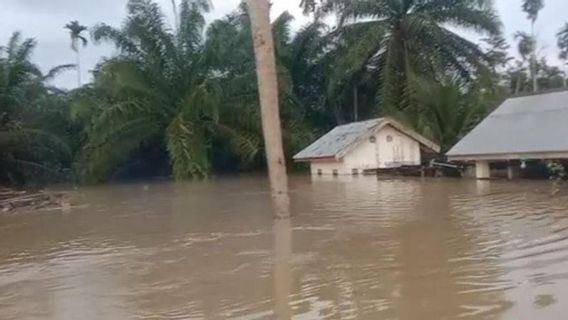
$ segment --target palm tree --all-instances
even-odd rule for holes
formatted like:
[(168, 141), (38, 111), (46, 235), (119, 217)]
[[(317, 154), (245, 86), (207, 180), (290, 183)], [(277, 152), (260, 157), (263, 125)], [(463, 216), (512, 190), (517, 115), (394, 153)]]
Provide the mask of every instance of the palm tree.
[(205, 54), (207, 48), (203, 38), (205, 23), (204, 13), (209, 9), (209, 2), (204, 0), (184, 0), (179, 3), (179, 25), (177, 33), (169, 29), (159, 5), (149, 0), (130, 0), (127, 6), (128, 16), (122, 28), (118, 29), (105, 24), (98, 24), (93, 30), (93, 38), (96, 42), (109, 41), (119, 49), (120, 55), (102, 61), (96, 69), (94, 83), (75, 95), (73, 110), (75, 118), (86, 124), (86, 142), (79, 160), (80, 176), (86, 181), (97, 181), (105, 179), (132, 156), (149, 148), (163, 150), (170, 160), (174, 176), (178, 179), (193, 177), (205, 177), (211, 172), (213, 156), (220, 152), (232, 151), (230, 157), (235, 157), (244, 162), (254, 159), (259, 150), (259, 143), (248, 131), (236, 126), (232, 119), (249, 115), (236, 112), (232, 104), (224, 103), (223, 73), (211, 66), (212, 56)]
[[(535, 86), (534, 82), (536, 78), (535, 66), (534, 59), (536, 58), (533, 54), (535, 50), (536, 45), (535, 38), (529, 34), (520, 31), (515, 34), (515, 38), (518, 42), (517, 50), (521, 58), (520, 64), (524, 65), (528, 62), (528, 68), (530, 81), (532, 84), (528, 87), (532, 86), (534, 92)], [(517, 82), (515, 93), (519, 92), (521, 88), (521, 84)], [(518, 78), (519, 81), (522, 78)]]
[(352, 1), (348, 0), (329, 0), (323, 6), (324, 10), (335, 12), (339, 16), (340, 26), (336, 35), (343, 36), (353, 34), (357, 41), (350, 47), (356, 52), (365, 67), (379, 77), (381, 86), (379, 100), (384, 112), (398, 114), (414, 122), (420, 113), (415, 100), (418, 76), (438, 79), (445, 74), (452, 74), (464, 79), (471, 79), (490, 63), (479, 46), (461, 36), (447, 27), (451, 25), (464, 29), (494, 35), (500, 33), (500, 23), (489, 0), (474, 1), (466, 0), (367, 0)]
[(527, 13), (527, 17), (531, 22), (531, 34), (532, 44), (530, 60), (530, 65), (531, 75), (533, 83), (533, 91), (536, 92), (538, 91), (537, 66), (537, 58), (536, 53), (537, 41), (535, 31), (535, 24), (538, 17), (539, 13), (544, 7), (544, 0), (523, 0), (522, 10)]
[(528, 17), (531, 21), (533, 25), (535, 25), (534, 24), (538, 18), (539, 13), (544, 7), (544, 0), (523, 0), (523, 3), (522, 8), (525, 13), (527, 13)]
[[(325, 130), (334, 124), (322, 94), (325, 90), (325, 77), (329, 72), (322, 60), (324, 50), (323, 41), (324, 26), (320, 23), (310, 24), (301, 28), (292, 35), (291, 29), (292, 17), (285, 11), (273, 21), (272, 25), (275, 45), (278, 80), (279, 101), (282, 124), (285, 156), (290, 157), (312, 141), (317, 129)], [(255, 66), (255, 59), (249, 14), (246, 5), (241, 5), (238, 10), (221, 19), (214, 21), (207, 30), (206, 56), (216, 77), (221, 84), (224, 95), (223, 104), (220, 110), (220, 117), (227, 126), (234, 128), (256, 142), (251, 146), (262, 149), (262, 130), (259, 99)], [(257, 153), (256, 159), (246, 163), (240, 169), (259, 168), (266, 162), (261, 153)]]
[(490, 106), (496, 102), (495, 96), (483, 94), (483, 90), (480, 90), (480, 83), (468, 84), (457, 78), (451, 78), (449, 79), (443, 79), (440, 84), (435, 83), (422, 82), (418, 91), (418, 99), (423, 106), (424, 110), (424, 118), (419, 127), (420, 130), (440, 143), (444, 152), (453, 146), (471, 130), (478, 123), (486, 116)]
[(270, 7), (267, 0), (247, 0), (251, 22), (251, 28), (256, 59), (256, 66), (258, 82), (258, 89), (261, 107), (262, 123), (272, 196), (275, 215), (279, 218), (286, 218), (290, 217), (287, 174), (282, 139), (279, 105), (278, 82), (272, 28), (269, 15)]
[(83, 26), (77, 21), (72, 21), (65, 25), (65, 29), (69, 30), (71, 43), (71, 48), (76, 54), (77, 75), (77, 79), (78, 87), (82, 86), (81, 79), (81, 63), (80, 48), (81, 46), (86, 47), (89, 41), (81, 34), (87, 30), (87, 27)]
[[(558, 39), (557, 44), (560, 50), (559, 58), (564, 61), (564, 69), (566, 69), (566, 65), (568, 64), (568, 24), (567, 22), (559, 32), (558, 31), (557, 37)], [(567, 75), (565, 74), (563, 78), (564, 80), (564, 84), (565, 88), (567, 86), (566, 79)]]
[(61, 171), (65, 162), (70, 159), (68, 146), (59, 134), (66, 129), (65, 115), (59, 112), (65, 110), (58, 94), (45, 84), (59, 73), (74, 66), (68, 65), (59, 66), (51, 70), (46, 74), (42, 74), (38, 67), (29, 60), (37, 43), (32, 39), (22, 40), (20, 33), (14, 32), (7, 45), (0, 48), (0, 182), (12, 184), (22, 184), (61, 176)]

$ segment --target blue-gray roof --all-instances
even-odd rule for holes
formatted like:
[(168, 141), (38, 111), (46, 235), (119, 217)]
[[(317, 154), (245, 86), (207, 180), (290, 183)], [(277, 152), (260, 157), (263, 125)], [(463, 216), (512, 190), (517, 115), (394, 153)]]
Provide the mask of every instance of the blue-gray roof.
[(522, 97), (509, 98), (446, 154), (450, 157), (457, 157), (502, 154), (515, 154), (519, 155), (532, 153), (555, 152), (568, 152), (568, 91), (561, 91)]
[(372, 120), (348, 124), (336, 127), (331, 131), (299, 153), (293, 157), (295, 160), (334, 157), (357, 141), (361, 137), (365, 135), (377, 127), (383, 122), (384, 118), (380, 118)]

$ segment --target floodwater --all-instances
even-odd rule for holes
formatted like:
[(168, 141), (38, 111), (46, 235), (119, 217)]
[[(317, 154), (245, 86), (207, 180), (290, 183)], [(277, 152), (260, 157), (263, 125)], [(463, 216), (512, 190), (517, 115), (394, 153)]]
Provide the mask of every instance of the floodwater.
[(79, 189), (71, 193), (73, 208), (65, 211), (57, 210), (0, 216), (0, 319), (371, 319), (437, 320), (442, 319), (566, 319), (568, 315), (568, 188), (553, 195), (554, 187), (549, 182), (485, 182), (437, 179), (405, 179), (379, 180), (369, 177), (312, 180), (305, 176), (291, 179), (293, 220), (276, 222), (271, 219), (269, 196), (264, 178), (249, 177), (212, 180), (198, 183), (172, 183), (130, 184)]

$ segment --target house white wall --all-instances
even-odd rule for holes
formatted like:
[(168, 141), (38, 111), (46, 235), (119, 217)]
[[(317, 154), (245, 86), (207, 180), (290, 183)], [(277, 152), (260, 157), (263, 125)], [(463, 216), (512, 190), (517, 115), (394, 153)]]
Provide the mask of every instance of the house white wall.
[(350, 175), (351, 171), (346, 168), (348, 168), (343, 161), (337, 161), (333, 159), (327, 160), (317, 160), (311, 161), (310, 168), (311, 166), (311, 171), (312, 175), (334, 175), (334, 171), (338, 175)]
[(390, 126), (385, 126), (373, 135), (374, 139), (368, 138), (361, 142), (346, 154), (344, 158), (339, 161), (334, 159), (320, 160), (315, 160), (311, 162), (311, 171), (313, 175), (332, 175), (335, 173), (339, 175), (352, 175), (356, 169), (358, 174), (368, 170), (383, 168), (394, 168), (406, 165), (421, 165), (420, 143)]
[(420, 143), (410, 137), (390, 126), (386, 126), (377, 133), (377, 139), (379, 151), (379, 168), (396, 168), (404, 165), (409, 166), (421, 165), (421, 158)]

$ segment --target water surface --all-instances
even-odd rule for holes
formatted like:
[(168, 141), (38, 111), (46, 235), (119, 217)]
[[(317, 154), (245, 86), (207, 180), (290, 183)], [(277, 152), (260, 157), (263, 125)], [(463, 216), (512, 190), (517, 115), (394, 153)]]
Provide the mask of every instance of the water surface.
[(385, 319), (431, 320), (448, 319), (563, 319), (568, 313), (568, 188), (553, 196), (554, 187), (544, 182), (481, 182), (461, 180), (378, 180), (369, 177), (311, 180), (305, 176), (291, 180), (293, 211), (297, 216), (289, 222), (272, 220), (265, 178), (217, 179), (199, 183), (172, 183), (130, 184), (79, 189), (71, 193), (74, 209), (0, 216), (0, 319)]

